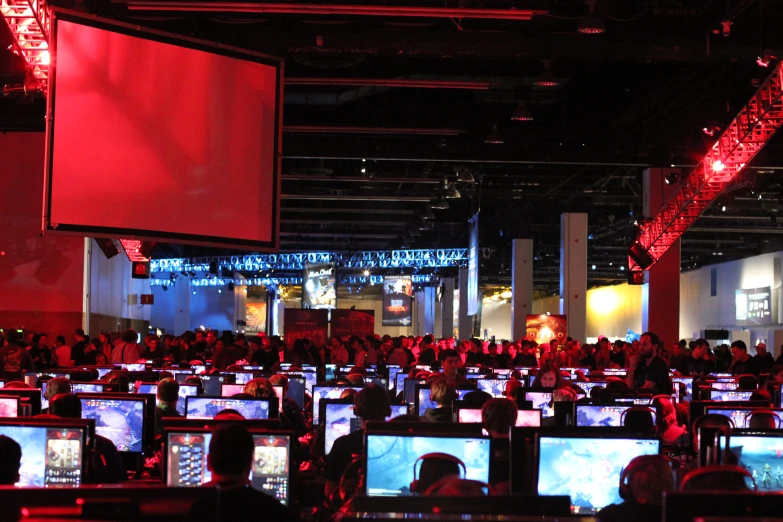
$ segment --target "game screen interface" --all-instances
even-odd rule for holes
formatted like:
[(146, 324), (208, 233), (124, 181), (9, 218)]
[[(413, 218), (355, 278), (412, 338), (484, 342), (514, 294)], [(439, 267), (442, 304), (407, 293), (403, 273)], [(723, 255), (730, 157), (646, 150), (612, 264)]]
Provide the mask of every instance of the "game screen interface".
[[(325, 420), (325, 454), (329, 454), (333, 445), (335, 440), (340, 437), (361, 429), (362, 425), (361, 420), (355, 417), (352, 404), (340, 404), (328, 403), (325, 408), (326, 417)], [(391, 415), (385, 419), (387, 421), (401, 415), (407, 414), (408, 410), (407, 405), (391, 405), (392, 412)]]
[(123, 369), (130, 372), (132, 371), (136, 371), (140, 372), (145, 371), (146, 363), (124, 363), (116, 365), (119, 366)]
[[(630, 408), (629, 406), (593, 405), (586, 405), (576, 404), (576, 427), (618, 427), (622, 426), (622, 420), (623, 412)], [(653, 412), (653, 424), (655, 424), (655, 415)]]
[[(519, 410), (515, 426), (518, 427), (539, 427), (541, 420), (541, 414), (540, 410)], [(482, 423), (482, 415), (480, 409), (460, 409), (458, 412), (458, 423)]]
[(577, 381), (571, 381), (576, 385), (586, 394), (584, 395), (590, 396), (590, 393), (593, 387), (606, 387), (606, 381), (595, 381), (591, 382)]
[(18, 413), (19, 399), (16, 397), (0, 397), (0, 417), (7, 418), (18, 417)]
[[(253, 488), (275, 498), (284, 505), (288, 505), (289, 485), (289, 453), (290, 441), (288, 436), (267, 434), (253, 434), (255, 446), (253, 465), (250, 478)], [(211, 472), (207, 468), (207, 455), (212, 433), (189, 433), (177, 432), (168, 434), (167, 455), (167, 473), (166, 480), (167, 486), (182, 487), (197, 487), (212, 480)]]
[[(104, 393), (104, 388), (103, 384), (83, 383), (71, 383), (73, 393)], [(49, 402), (45, 397), (48, 381), (44, 381), (40, 383), (41, 389), (41, 405), (42, 409), (49, 409)]]
[[(708, 408), (705, 409), (705, 414), (716, 414), (725, 416), (730, 418), (734, 427), (738, 429), (749, 428), (750, 419), (747, 415), (751, 413), (755, 410), (751, 408), (723, 409), (725, 408)], [(779, 421), (779, 426), (783, 426), (783, 411), (776, 411)]]
[[(186, 412), (186, 407), (185, 398), (191, 396), (197, 396), (198, 392), (198, 388), (197, 385), (187, 385), (179, 384), (178, 398), (176, 406), (176, 410), (180, 415), (185, 416)], [(157, 395), (157, 384), (140, 384), (137, 393), (142, 394), (150, 394)]]
[(732, 391), (714, 390), (714, 389), (710, 391), (710, 399), (716, 401), (722, 402), (733, 401), (748, 401), (753, 392), (751, 391)]
[(106, 375), (115, 369), (113, 368), (97, 368), (98, 376), (99, 379), (101, 379)]
[[(228, 379), (223, 375), (200, 375), (198, 376), (202, 381), (205, 396), (220, 396), (221, 392), (221, 385)], [(177, 374), (175, 377), (178, 383), (182, 384), (186, 378), (191, 376), (186, 374)]]
[(549, 418), (554, 416), (554, 403), (552, 393), (546, 392), (526, 392), (524, 400), (532, 402), (532, 409), (540, 409), (542, 413), (542, 418)]
[(339, 399), (343, 391), (348, 388), (353, 389), (358, 392), (362, 389), (359, 387), (341, 387), (315, 386), (313, 394), (313, 424), (317, 426), (320, 422), (320, 399)]
[(401, 368), (396, 365), (387, 365), (388, 371), (388, 389), (393, 390), (397, 382), (397, 375), (401, 372)]
[(21, 446), (22, 454), (21, 466), (19, 472), (21, 480), (15, 485), (25, 487), (64, 486), (80, 486), (82, 474), (83, 433), (81, 429), (47, 427), (43, 426), (0, 426), (0, 435), (4, 435), (16, 441)]
[[(773, 437), (746, 435), (732, 435), (729, 443), (731, 452), (737, 457), (739, 464), (751, 473), (759, 491), (764, 492), (783, 491), (783, 440), (779, 437)], [(747, 485), (752, 488), (752, 483)]]
[(403, 386), (404, 396), (404, 402), (413, 405), (415, 401), (416, 395), (416, 384), (426, 384), (426, 379), (406, 379)]
[(219, 412), (226, 409), (232, 409), (237, 411), (246, 419), (269, 419), (269, 404), (267, 400), (222, 398), (210, 397), (186, 397), (186, 417), (192, 419), (212, 419)]
[(82, 409), (82, 419), (95, 419), (95, 428), (96, 434), (111, 440), (119, 451), (142, 452), (144, 421), (144, 400), (108, 399), (92, 399), (81, 397)]
[(460, 459), (466, 466), (468, 479), (487, 483), (489, 479), (490, 445), (489, 440), (480, 438), (466, 437), (453, 438), (417, 436), (384, 435), (368, 434), (366, 445), (367, 458), (366, 479), (367, 496), (411, 496), (410, 485), (414, 478), (414, 465), (418, 458), (429, 453), (445, 453)]
[(504, 396), (505, 387), (508, 382), (508, 379), (497, 379), (485, 378), (477, 380), (477, 388), (491, 395), (496, 398)]
[(622, 502), (619, 493), (619, 481), (621, 472), (633, 458), (642, 455), (659, 454), (659, 441), (655, 440), (581, 438), (544, 437), (539, 438), (539, 454), (537, 491), (539, 495), (567, 495), (571, 497), (572, 513), (594, 513), (608, 505)]
[(237, 394), (244, 393), (244, 385), (238, 384), (223, 384), (221, 388), (221, 397), (231, 397)]
[(673, 384), (676, 383), (681, 383), (685, 384), (685, 396), (682, 398), (687, 401), (692, 401), (693, 385), (693, 377), (672, 377), (671, 379)]
[[(431, 399), (431, 389), (427, 388), (418, 389), (418, 397), (419, 401), (418, 408), (418, 415), (421, 416), (425, 415), (427, 408), (437, 408), (437, 406)], [(469, 393), (476, 390), (468, 389), (457, 389), (457, 400), (461, 400)]]
[(731, 390), (737, 390), (739, 386), (739, 382), (732, 381), (730, 382), (715, 382), (711, 383), (711, 388), (717, 390), (724, 390), (722, 391)]
[[(302, 376), (305, 380), (305, 388), (307, 392), (312, 393), (313, 388), (317, 383), (317, 372), (306, 371), (308, 372), (303, 371), (301, 372), (297, 371), (291, 376)], [(296, 397), (291, 396), (292, 399), (297, 400)], [(290, 379), (289, 381), (289, 393), (290, 391)], [(287, 372), (280, 372), (284, 374), (287, 374)], [(304, 392), (302, 392), (302, 396), (304, 396)]]

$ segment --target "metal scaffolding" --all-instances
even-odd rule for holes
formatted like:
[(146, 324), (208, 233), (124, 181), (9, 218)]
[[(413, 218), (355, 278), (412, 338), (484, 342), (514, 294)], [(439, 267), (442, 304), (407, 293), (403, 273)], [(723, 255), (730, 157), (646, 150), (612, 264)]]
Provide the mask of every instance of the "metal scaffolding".
[(49, 15), (48, 8), (44, 0), (0, 0), (0, 14), (10, 30), (14, 38), (14, 52), (24, 58), (27, 64), (30, 79), (20, 88), (26, 91), (39, 90), (46, 94), (49, 72)]

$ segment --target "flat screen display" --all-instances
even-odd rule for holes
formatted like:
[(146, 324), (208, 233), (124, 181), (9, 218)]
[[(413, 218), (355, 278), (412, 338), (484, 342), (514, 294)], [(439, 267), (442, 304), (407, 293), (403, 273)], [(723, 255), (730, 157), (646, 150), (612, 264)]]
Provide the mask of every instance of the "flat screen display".
[[(362, 425), (361, 419), (357, 418), (354, 413), (352, 404), (327, 403), (325, 407), (325, 454), (329, 454), (333, 445), (335, 440), (340, 437), (361, 429)], [(392, 412), (390, 416), (386, 417), (386, 421), (391, 419), (408, 413), (408, 409), (407, 405), (391, 405)]]
[(241, 399), (210, 397), (186, 397), (186, 417), (190, 419), (213, 419), (215, 415), (224, 410), (228, 409), (232, 409), (236, 411), (246, 419), (269, 419), (269, 402), (265, 399)]
[(82, 411), (82, 419), (95, 419), (95, 428), (96, 434), (111, 440), (119, 451), (136, 452), (141, 453), (143, 449), (144, 419), (145, 400), (141, 399), (93, 399), (81, 397)]
[[(685, 385), (685, 395), (683, 399), (689, 402), (692, 401), (693, 393), (693, 377), (673, 377), (671, 378), (673, 385), (676, 383), (681, 383)], [(676, 386), (674, 390), (677, 390)]]
[[(317, 385), (317, 373), (312, 371), (297, 371), (290, 375), (289, 374), (289, 378), (292, 376), (300, 376), (304, 378), (305, 384), (306, 392), (312, 393), (313, 386)], [(298, 393), (300, 392), (296, 392), (296, 396), (292, 396), (290, 397), (297, 401)], [(288, 375), (288, 372), (284, 371), (280, 373)], [(304, 391), (301, 393), (304, 394)]]
[[(166, 485), (170, 487), (198, 487), (212, 480), (211, 472), (207, 468), (207, 456), (212, 433), (203, 431), (193, 432), (174, 431), (166, 433)], [(249, 477), (253, 488), (275, 498), (284, 505), (288, 505), (289, 498), (290, 452), (290, 436), (278, 434), (253, 434), (255, 447), (252, 470)]]
[(525, 400), (530, 401), (532, 405), (532, 409), (540, 409), (542, 413), (542, 417), (547, 418), (554, 416), (554, 407), (553, 394), (550, 392), (525, 392)]
[(477, 380), (477, 388), (491, 395), (496, 398), (504, 396), (505, 387), (508, 382), (508, 379), (499, 379), (485, 378)]
[(467, 292), (467, 316), (473, 316), (478, 313), (479, 303), (478, 295), (479, 279), (479, 213), (476, 213), (469, 221), (469, 236), (468, 269)]
[[(48, 156), (47, 229), (152, 239), (176, 239), (180, 241), (272, 249), (277, 247), (278, 180), (280, 60), (103, 20), (58, 12), (53, 27), (49, 98)], [(241, 196), (242, 205), (224, 204)], [(155, 212), (142, 212), (140, 208), (155, 208)]]
[(730, 391), (719, 390), (711, 389), (710, 392), (710, 399), (716, 401), (722, 402), (731, 401), (749, 401), (753, 391)]
[(739, 382), (732, 381), (730, 382), (715, 382), (710, 384), (710, 388), (717, 390), (724, 390), (722, 391), (731, 390), (737, 390), (739, 386)]
[[(225, 374), (223, 375), (201, 375), (197, 376), (201, 379), (203, 386), (203, 393), (207, 396), (220, 396), (222, 389), (222, 383), (233, 383), (234, 376), (231, 374)], [(178, 374), (174, 376), (181, 385), (190, 375)]]
[(388, 375), (388, 389), (391, 390), (396, 389), (395, 387), (397, 382), (396, 378), (398, 374), (403, 370), (397, 365), (387, 365)]
[(317, 426), (320, 422), (320, 399), (339, 399), (344, 390), (350, 388), (358, 392), (362, 389), (359, 387), (331, 386), (324, 386), (318, 385), (314, 387), (313, 398), (313, 425)]
[(570, 495), (573, 513), (594, 513), (608, 505), (622, 502), (619, 493), (619, 481), (621, 472), (633, 458), (642, 455), (659, 454), (660, 441), (653, 439), (620, 438), (559, 437), (540, 436), (539, 441), (539, 452), (537, 494), (542, 495)]
[(81, 484), (84, 465), (84, 443), (86, 436), (84, 429), (46, 426), (22, 426), (0, 425), (0, 435), (4, 435), (16, 441), (22, 448), (22, 459), (19, 471), (20, 479), (16, 486), (35, 487), (55, 486), (75, 487)]
[[(189, 385), (179, 384), (178, 398), (176, 406), (176, 410), (180, 415), (185, 416), (186, 410), (185, 398), (191, 396), (198, 396), (198, 385)], [(157, 395), (157, 384), (141, 383), (136, 393), (145, 394), (150, 394)]]
[(589, 382), (581, 381), (572, 381), (572, 383), (579, 387), (583, 391), (585, 395), (590, 396), (591, 390), (596, 387), (606, 387), (606, 381), (593, 381)]
[[(73, 383), (72, 381), (71, 385), (73, 393), (104, 393), (104, 385), (100, 383)], [(48, 409), (49, 407), (49, 401), (45, 397), (48, 381), (43, 381), (40, 383), (41, 389), (41, 407)]]
[(244, 393), (244, 385), (238, 384), (222, 384), (221, 389), (221, 397), (231, 397), (238, 394)]
[[(731, 452), (737, 457), (739, 465), (752, 473), (759, 492), (772, 492), (783, 491), (783, 441), (779, 435), (731, 435), (729, 444)], [(753, 488), (749, 480), (748, 487)]]
[[(421, 416), (425, 415), (427, 408), (437, 408), (437, 405), (431, 399), (431, 388), (420, 388), (418, 391), (418, 407), (417, 414)], [(468, 389), (457, 389), (457, 400), (461, 400), (469, 393), (476, 390)]]
[(397, 276), (385, 276), (383, 281), (383, 298), (382, 321), (382, 326), (410, 326), (412, 323), (412, 308), (413, 288), (411, 276), (405, 275)]
[[(576, 427), (622, 427), (623, 413), (632, 406), (594, 405), (590, 405), (576, 404)], [(654, 412), (652, 415), (654, 425), (656, 417)]]
[[(749, 415), (754, 411), (758, 411), (758, 409), (750, 408), (731, 408), (725, 407), (721, 408), (707, 407), (705, 410), (705, 414), (716, 414), (728, 417), (732, 422), (734, 428), (741, 429), (750, 428), (750, 419)], [(783, 427), (783, 410), (772, 410), (764, 409), (764, 411), (774, 411), (778, 417), (778, 426)]]
[(19, 405), (20, 401), (19, 397), (0, 397), (0, 417), (7, 418), (12, 418), (18, 416)]
[(772, 310), (771, 287), (761, 287), (763, 288), (745, 289), (739, 289), (735, 290), (735, 322), (737, 326), (741, 326), (764, 325), (772, 323)]
[[(541, 423), (541, 410), (520, 410), (519, 409), (515, 426), (518, 427), (539, 427)], [(460, 409), (458, 412), (458, 423), (482, 423), (482, 415), (480, 409)]]
[(429, 453), (446, 453), (459, 459), (465, 464), (467, 472), (465, 478), (485, 483), (489, 482), (489, 469), (491, 453), (489, 439), (480, 437), (449, 437), (406, 435), (390, 435), (367, 433), (366, 440), (367, 464), (366, 469), (366, 488), (367, 496), (411, 496), (410, 485), (414, 478), (414, 466), (418, 458)]

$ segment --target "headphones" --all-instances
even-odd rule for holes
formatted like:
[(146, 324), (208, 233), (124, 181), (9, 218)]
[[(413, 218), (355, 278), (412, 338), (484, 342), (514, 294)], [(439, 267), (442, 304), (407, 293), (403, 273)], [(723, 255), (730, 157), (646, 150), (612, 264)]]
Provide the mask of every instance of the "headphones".
[[(642, 467), (658, 462), (664, 462), (670, 467), (674, 479), (676, 463), (672, 459), (665, 455), (646, 455), (635, 457), (622, 471), (620, 476), (619, 491), (620, 497), (624, 500), (628, 500), (633, 499), (633, 493), (631, 489), (629, 481), (632, 474)], [(673, 482), (676, 484), (676, 480)]]
[(775, 419), (776, 429), (781, 429), (781, 419), (775, 411), (766, 409), (755, 409), (746, 414), (744, 420), (744, 425), (747, 426), (749, 425), (749, 421), (751, 420), (753, 415), (759, 414), (768, 415)]
[[(457, 464), (462, 470), (462, 479), (465, 479), (467, 474), (466, 465), (458, 458), (452, 455), (444, 453), (434, 452), (420, 456), (414, 463), (414, 479), (410, 486), (410, 491), (413, 493), (418, 493), (421, 468), (425, 460), (438, 460), (450, 462)], [(420, 466), (419, 463), (423, 463)]]
[(621, 414), (620, 424), (624, 426), (624, 420), (627, 413), (632, 412), (646, 412), (650, 413), (653, 420), (653, 427), (656, 423), (656, 411), (649, 407), (645, 406), (631, 406), (623, 411)]

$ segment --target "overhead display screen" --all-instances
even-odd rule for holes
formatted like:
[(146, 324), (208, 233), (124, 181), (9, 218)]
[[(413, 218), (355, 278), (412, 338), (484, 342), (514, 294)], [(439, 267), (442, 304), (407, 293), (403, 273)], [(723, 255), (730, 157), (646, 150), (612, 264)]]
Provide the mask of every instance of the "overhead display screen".
[(412, 323), (412, 306), (413, 288), (411, 275), (401, 275), (399, 276), (385, 276), (383, 281), (383, 298), (382, 321), (382, 326), (410, 326)]
[(279, 243), (279, 181), (282, 62), (276, 58), (95, 18), (87, 18), (64, 10), (54, 11), (47, 134), (46, 195), (44, 218), (46, 230), (96, 235), (275, 250)]
[(764, 325), (772, 323), (772, 314), (771, 287), (762, 287), (764, 288), (746, 289), (739, 289), (735, 290), (735, 318), (737, 326), (741, 326)]

